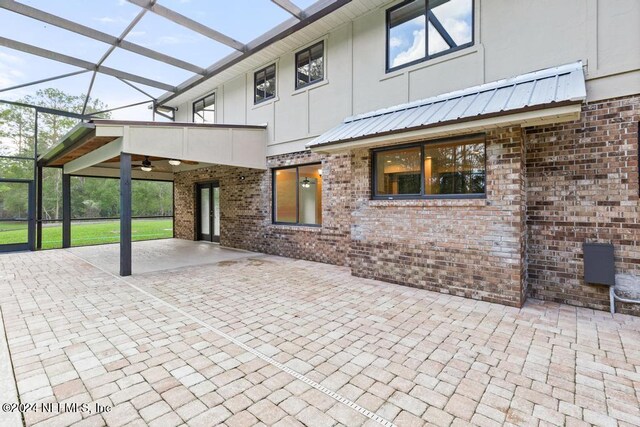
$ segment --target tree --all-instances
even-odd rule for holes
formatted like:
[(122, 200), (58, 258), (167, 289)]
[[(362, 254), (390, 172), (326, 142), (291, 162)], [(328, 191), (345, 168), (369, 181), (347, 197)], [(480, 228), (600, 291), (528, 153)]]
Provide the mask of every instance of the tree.
[[(117, 217), (119, 213), (119, 187), (117, 179), (79, 178), (72, 178), (72, 218), (105, 217)], [(34, 153), (35, 111), (31, 108), (0, 104), (0, 155), (33, 158)], [(170, 184), (156, 182), (136, 181), (133, 186), (134, 215), (170, 215), (172, 210), (172, 193)], [(38, 155), (43, 154), (56, 144), (80, 121), (61, 115), (38, 113)], [(54, 88), (47, 88), (25, 97), (18, 102), (82, 114), (85, 95), (71, 95)], [(45, 168), (43, 172), (43, 219), (60, 219), (62, 211), (61, 188), (62, 175), (60, 169)], [(27, 205), (23, 188), (5, 185), (0, 188), (0, 217), (25, 217)], [(11, 178), (34, 179), (34, 162), (30, 160), (0, 159), (0, 178)], [(90, 98), (87, 104), (86, 113), (101, 111), (109, 108), (102, 101)], [(101, 118), (110, 118), (109, 114), (101, 114)]]
[[(0, 138), (2, 142), (1, 154), (18, 157), (30, 158), (34, 157), (35, 143), (35, 109), (8, 104), (0, 107)], [(37, 150), (39, 155), (43, 154), (56, 144), (70, 130), (77, 124), (79, 120), (61, 115), (38, 113), (38, 145)], [(28, 95), (18, 101), (22, 103), (77, 113), (82, 113), (85, 99), (85, 95), (74, 96), (54, 88), (39, 89), (34, 95)], [(43, 178), (46, 189), (43, 193), (43, 219), (52, 219), (60, 217), (61, 209), (61, 175), (58, 171), (51, 169), (45, 169)], [(32, 179), (34, 175), (34, 162), (29, 160), (4, 159), (0, 164), (0, 178), (11, 178)], [(109, 108), (102, 101), (90, 98), (85, 112), (89, 113), (103, 110)], [(25, 198), (19, 188), (11, 194), (11, 190), (5, 190), (2, 198), (6, 200), (20, 199)], [(109, 114), (102, 114), (102, 118), (109, 118)]]

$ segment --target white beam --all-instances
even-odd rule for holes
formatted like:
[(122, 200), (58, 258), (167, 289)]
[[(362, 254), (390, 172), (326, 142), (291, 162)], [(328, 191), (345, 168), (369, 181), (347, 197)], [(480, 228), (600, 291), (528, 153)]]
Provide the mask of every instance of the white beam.
[(76, 159), (69, 162), (64, 165), (64, 174), (71, 174), (78, 171), (103, 162), (118, 156), (122, 150), (123, 141), (121, 137), (111, 142)]
[(73, 72), (64, 74), (42, 79), (34, 81), (5, 88), (1, 89), (0, 88), (0, 92), (10, 91), (16, 89), (35, 85), (51, 81), (86, 73), (90, 70), (80, 70)]
[(298, 19), (300, 20), (304, 19), (305, 15), (303, 11), (297, 6), (289, 0), (270, 0), (275, 4)]
[(43, 11), (17, 2), (13, 0), (0, 0), (0, 7), (33, 19), (35, 19), (95, 40), (136, 53), (143, 56), (180, 68), (199, 74), (204, 74), (205, 69), (173, 57), (124, 40), (123, 37), (118, 38), (111, 35), (80, 24)]
[(242, 43), (215, 30), (176, 12), (161, 5), (157, 4), (155, 0), (127, 0), (130, 2), (148, 10), (173, 22), (207, 37), (232, 48), (239, 51), (244, 51), (247, 47)]
[(88, 61), (51, 51), (35, 46), (9, 39), (4, 37), (0, 37), (0, 46), (4, 46), (16, 50), (64, 63), (88, 70), (94, 71), (131, 81), (172, 92), (177, 89), (170, 85), (126, 72), (103, 66), (99, 66)]

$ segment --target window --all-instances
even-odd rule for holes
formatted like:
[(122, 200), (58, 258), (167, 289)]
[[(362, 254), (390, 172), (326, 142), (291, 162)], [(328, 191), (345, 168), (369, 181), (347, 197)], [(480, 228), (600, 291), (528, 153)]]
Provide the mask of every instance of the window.
[(266, 100), (274, 98), (276, 93), (276, 65), (273, 64), (254, 73), (254, 103), (257, 104)]
[(409, 0), (387, 10), (387, 71), (393, 70), (422, 61), (469, 46), (473, 44), (473, 0)]
[(193, 103), (193, 123), (215, 123), (215, 94), (211, 94)]
[(322, 41), (314, 45), (297, 53), (295, 58), (296, 60), (296, 89), (304, 87), (323, 80), (324, 78), (324, 42)]
[(485, 144), (483, 136), (463, 140), (422, 143), (401, 148), (375, 150), (373, 154), (374, 171), (373, 176), (374, 198), (390, 199), (399, 198), (441, 197), (445, 196), (472, 197), (483, 196), (485, 192)]
[(273, 223), (307, 225), (321, 225), (322, 221), (322, 167), (320, 163), (308, 165), (277, 169), (273, 173)]

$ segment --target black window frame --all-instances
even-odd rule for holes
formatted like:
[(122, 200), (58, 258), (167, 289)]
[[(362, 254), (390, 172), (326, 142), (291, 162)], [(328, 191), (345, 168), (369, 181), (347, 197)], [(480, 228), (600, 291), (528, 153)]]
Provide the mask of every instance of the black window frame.
[[(470, 42), (430, 55), (428, 53), (429, 46), (428, 29), (429, 20), (427, 19), (429, 10), (429, 0), (407, 0), (386, 10), (386, 17), (385, 56), (385, 68), (387, 73), (395, 71), (433, 59), (442, 56), (470, 47), (475, 44), (475, 0), (471, 0), (471, 38)], [(389, 50), (390, 34), (391, 27), (390, 20), (391, 13), (415, 1), (424, 2), (425, 18), (425, 56), (421, 58), (393, 67), (390, 66)]]
[[(272, 63), (254, 72), (253, 90), (254, 106), (276, 98), (277, 90), (277, 68), (276, 63)], [(268, 97), (265, 97), (260, 100), (257, 99), (258, 78), (258, 74), (264, 72), (264, 80), (266, 83), (267, 70), (273, 67), (274, 81), (274, 90), (272, 95)]]
[[(372, 200), (417, 200), (440, 199), (485, 199), (487, 195), (487, 151), (486, 134), (475, 134), (462, 137), (453, 137), (434, 140), (416, 142), (408, 144), (397, 145), (373, 149), (371, 151), (371, 162), (370, 169), (371, 177), (370, 181), (371, 185), (370, 192)], [(425, 194), (425, 183), (424, 158), (425, 147), (442, 143), (452, 142), (469, 143), (475, 140), (479, 141), (481, 140), (484, 146), (484, 171), (485, 175), (484, 188), (484, 193), (479, 193)], [(420, 147), (420, 194), (409, 194), (381, 195), (377, 194), (377, 173), (376, 169), (378, 153), (416, 147)]]
[[(299, 178), (300, 180), (299, 170), (301, 167), (312, 166), (318, 166), (319, 169), (322, 169), (322, 162), (314, 162), (308, 163), (294, 165), (290, 165), (272, 168), (272, 202), (271, 206), (272, 210), (272, 224), (277, 225), (308, 227), (322, 227), (322, 223), (316, 224), (300, 223), (300, 209), (299, 202), (300, 204), (299, 189)], [(276, 196), (277, 198), (276, 189), (276, 177), (277, 171), (289, 169), (293, 169), (294, 167), (296, 170), (296, 222), (285, 222), (276, 220)]]
[[(299, 51), (295, 55), (295, 64), (294, 62), (295, 70), (294, 69), (295, 77), (295, 89), (302, 89), (325, 80), (325, 46), (324, 39)], [(313, 80), (301, 85), (298, 84), (299, 81), (298, 76), (298, 60), (299, 56), (305, 53), (309, 53), (309, 65), (311, 61), (311, 51), (319, 45), (323, 46), (322, 47), (322, 58), (323, 64), (322, 71), (322, 75), (320, 79)]]
[[(214, 122), (212, 123), (215, 123), (216, 108), (216, 92), (213, 92), (193, 102), (192, 107), (192, 123), (196, 123), (195, 119), (196, 115), (196, 105), (199, 103), (203, 103), (203, 110), (201, 111), (209, 111), (205, 109), (208, 107), (207, 106), (205, 101), (209, 98), (213, 97), (213, 101), (214, 111), (213, 109), (214, 117)], [(204, 121), (203, 121), (202, 123), (209, 123)]]

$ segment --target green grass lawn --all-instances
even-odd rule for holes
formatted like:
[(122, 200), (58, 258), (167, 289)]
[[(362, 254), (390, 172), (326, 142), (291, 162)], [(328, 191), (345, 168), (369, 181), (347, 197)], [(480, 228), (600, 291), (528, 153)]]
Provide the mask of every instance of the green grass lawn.
[[(71, 246), (81, 246), (119, 242), (119, 221), (93, 222), (89, 223), (74, 221), (71, 227)], [(132, 238), (135, 241), (173, 237), (173, 223), (171, 219), (162, 219), (158, 220), (150, 219), (133, 219), (132, 224)], [(27, 242), (27, 228), (25, 223), (6, 223), (0, 223), (0, 244), (17, 243)], [(62, 244), (62, 226), (57, 224), (49, 226), (43, 226), (42, 235), (42, 245), (43, 249), (61, 248)]]

